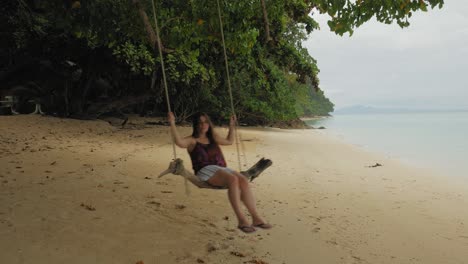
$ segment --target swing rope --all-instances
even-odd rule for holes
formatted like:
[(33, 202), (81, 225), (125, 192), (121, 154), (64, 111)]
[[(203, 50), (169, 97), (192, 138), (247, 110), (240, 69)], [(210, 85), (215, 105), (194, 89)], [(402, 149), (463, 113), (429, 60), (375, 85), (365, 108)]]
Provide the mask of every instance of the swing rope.
[[(170, 100), (169, 95), (167, 83), (165, 71), (165, 66), (163, 57), (162, 52), (162, 48), (161, 41), (159, 33), (159, 28), (157, 19), (156, 15), (156, 11), (155, 7), (154, 0), (151, 0), (153, 13), (153, 19), (154, 17), (156, 35), (157, 39), (156, 39), (158, 47), (158, 49), (160, 60), (162, 70), (163, 80), (168, 111), (172, 112), (170, 104)], [(177, 156), (174, 137), (171, 134), (174, 161), (175, 159), (176, 161), (177, 157)], [(187, 195), (189, 195), (188, 178), (186, 175), (184, 178), (185, 191)], [(155, 74), (154, 72), (153, 78), (155, 78)], [(154, 80), (152, 84), (153, 86), (154, 84)]]
[(228, 60), (226, 51), (226, 47), (225, 43), (223, 25), (221, 15), (220, 5), (219, 0), (217, 0), (217, 5), (219, 22), (223, 48), (225, 65), (227, 79), (229, 95), (230, 96), (230, 100), (232, 115), (236, 117), (235, 123), (234, 130), (236, 137), (235, 136), (237, 154), (239, 171), (241, 171), (241, 164), (239, 146), (239, 135), (237, 129), (237, 124), (238, 126), (234, 105), (232, 92), (230, 78), (228, 63)]
[[(156, 33), (158, 49), (162, 70), (163, 80), (165, 91), (166, 100), (169, 113), (170, 112), (172, 112), (170, 104), (170, 100), (169, 95), (166, 78), (165, 70), (165, 66), (162, 53), (162, 47), (160, 38), (159, 33), (159, 29), (158, 22), (156, 17), (156, 13), (154, 1), (153, 0), (151, 1), (152, 5), (154, 22), (155, 22)], [(172, 138), (173, 154), (175, 160), (177, 158), (175, 144), (173, 136)]]

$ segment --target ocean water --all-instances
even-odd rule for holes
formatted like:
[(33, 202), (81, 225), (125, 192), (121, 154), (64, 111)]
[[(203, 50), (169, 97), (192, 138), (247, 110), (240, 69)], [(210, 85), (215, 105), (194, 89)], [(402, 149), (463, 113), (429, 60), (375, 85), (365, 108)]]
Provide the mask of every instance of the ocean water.
[(452, 176), (461, 176), (468, 181), (468, 112), (452, 112), (429, 113), (371, 114), (336, 115), (332, 117), (315, 120), (305, 121), (313, 127), (325, 126), (325, 133), (331, 134), (343, 141), (365, 149), (369, 151), (381, 153), (410, 165), (417, 167), (429, 169), (443, 175)]

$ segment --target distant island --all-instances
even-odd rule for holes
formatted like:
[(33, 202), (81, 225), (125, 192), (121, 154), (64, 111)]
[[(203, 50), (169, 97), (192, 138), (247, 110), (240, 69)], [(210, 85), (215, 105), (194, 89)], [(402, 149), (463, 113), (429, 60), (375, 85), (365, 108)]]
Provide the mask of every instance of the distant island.
[(350, 106), (337, 109), (331, 114), (335, 115), (358, 114), (385, 114), (408, 113), (420, 113), (441, 112), (468, 112), (468, 108), (463, 108), (441, 109), (423, 109), (401, 108), (379, 107), (360, 105), (353, 105), (355, 106)]

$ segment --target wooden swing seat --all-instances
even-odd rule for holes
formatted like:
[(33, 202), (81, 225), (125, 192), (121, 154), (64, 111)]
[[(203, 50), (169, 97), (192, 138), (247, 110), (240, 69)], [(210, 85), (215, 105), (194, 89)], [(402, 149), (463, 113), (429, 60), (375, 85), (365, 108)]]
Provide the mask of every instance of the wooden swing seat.
[[(222, 187), (210, 185), (208, 182), (202, 181), (195, 175), (191, 172), (185, 169), (183, 163), (183, 159), (178, 158), (170, 162), (168, 169), (159, 174), (158, 178), (160, 178), (168, 174), (180, 175), (188, 179), (191, 183), (200, 188), (213, 189), (227, 189), (227, 187)], [(239, 172), (251, 181), (258, 177), (263, 171), (272, 165), (272, 160), (262, 158), (255, 164), (252, 167), (245, 171)]]

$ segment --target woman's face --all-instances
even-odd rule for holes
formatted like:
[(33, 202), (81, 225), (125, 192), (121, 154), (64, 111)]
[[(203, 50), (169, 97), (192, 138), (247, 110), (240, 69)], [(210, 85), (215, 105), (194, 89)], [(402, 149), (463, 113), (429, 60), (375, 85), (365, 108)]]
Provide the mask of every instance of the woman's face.
[(206, 131), (208, 131), (210, 126), (209, 123), (209, 122), (206, 116), (200, 116), (199, 128), (199, 132), (203, 134), (208, 132)]

